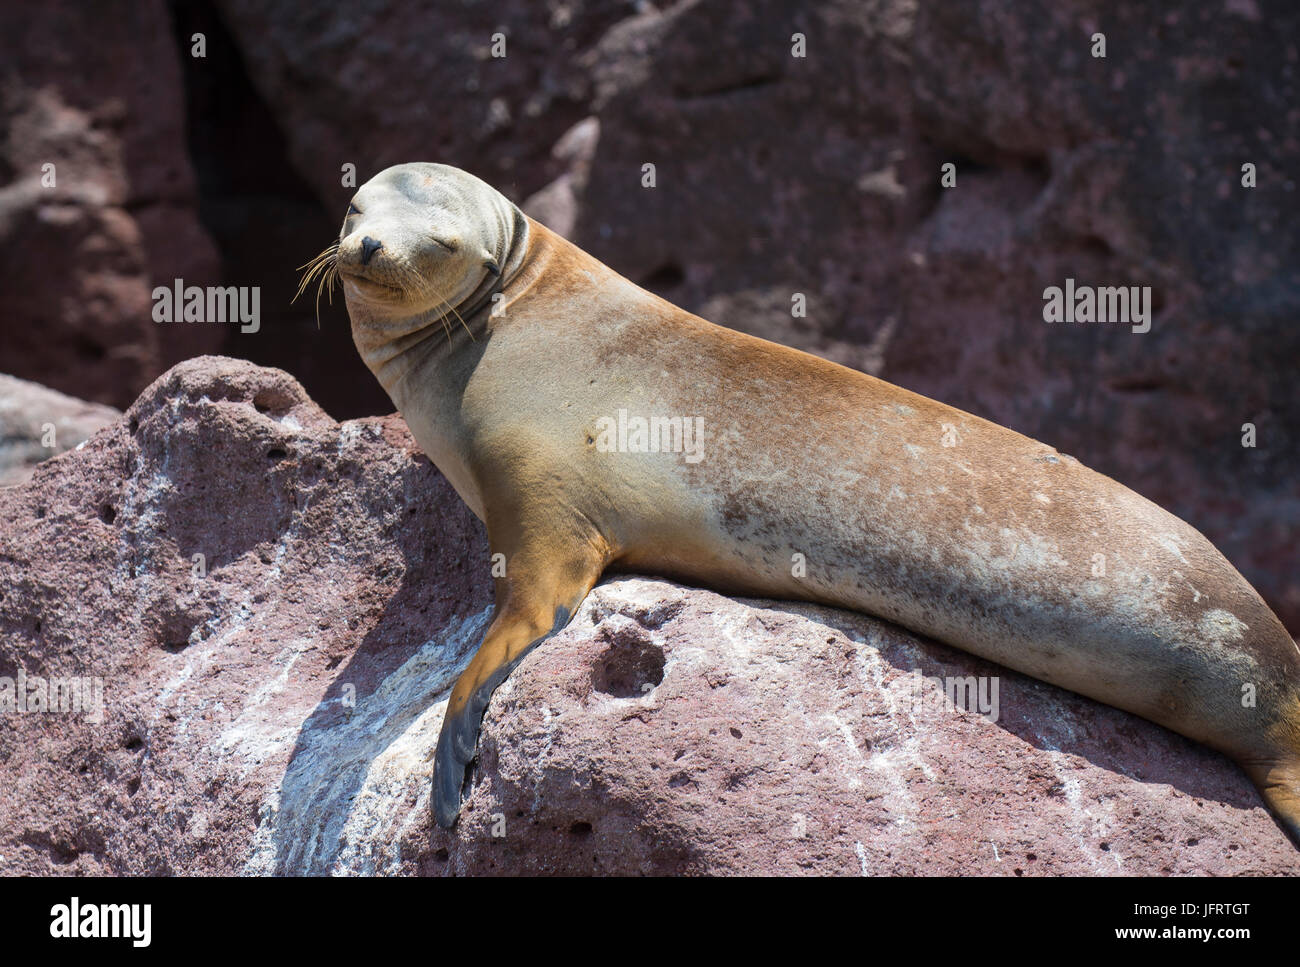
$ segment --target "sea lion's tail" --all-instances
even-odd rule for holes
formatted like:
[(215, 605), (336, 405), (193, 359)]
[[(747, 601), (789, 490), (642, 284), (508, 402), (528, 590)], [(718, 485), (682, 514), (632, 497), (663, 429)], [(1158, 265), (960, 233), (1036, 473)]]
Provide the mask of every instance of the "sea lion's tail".
[(1239, 760), (1282, 827), (1286, 830), (1295, 845), (1300, 849), (1300, 688), (1280, 702), (1282, 714), (1269, 730), (1269, 752), (1262, 756), (1248, 756)]
[(1269, 765), (1246, 766), (1247, 773), (1255, 783), (1266, 803), (1280, 824), (1286, 831), (1295, 845), (1300, 849), (1300, 754), (1293, 759)]

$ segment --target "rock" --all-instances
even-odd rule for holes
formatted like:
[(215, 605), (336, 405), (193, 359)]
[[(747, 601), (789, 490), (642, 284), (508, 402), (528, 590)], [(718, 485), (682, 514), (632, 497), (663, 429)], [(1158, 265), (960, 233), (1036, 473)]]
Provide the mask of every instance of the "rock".
[(553, 181), (521, 203), (521, 208), (528, 214), (562, 236), (569, 237), (574, 232), (577, 216), (577, 197), (584, 189), (590, 166), (599, 141), (599, 120), (594, 116), (582, 120), (562, 136), (552, 149), (551, 156), (563, 166), (563, 173)]
[(76, 399), (31, 382), (0, 374), (0, 488), (29, 480), (35, 465), (51, 456), (72, 449), (122, 415), (113, 408)]
[[(0, 874), (383, 873), (979, 873), (1010, 874), (1300, 873), (1300, 860), (1237, 767), (1215, 753), (1134, 717), (984, 663), (865, 616), (803, 604), (736, 600), (646, 577), (611, 578), (592, 592), (569, 628), (530, 654), (490, 703), (469, 798), (453, 832), (433, 828), (428, 807), (431, 761), (448, 688), (477, 645), (491, 610), (485, 533), (393, 416), (334, 423), (286, 373), (207, 356), (177, 366), (152, 384), (119, 420), (78, 449), (39, 464), (30, 482), (0, 492), (0, 673), (41, 695), (53, 681), (98, 680), (103, 706), (57, 713), (8, 711), (0, 737)], [(924, 676), (979, 678), (998, 715), (956, 710)]]
[(290, 160), (339, 219), (353, 191), (340, 183), (340, 165), (353, 161), (361, 181), (389, 165), (413, 161), (445, 161), (467, 168), (521, 200), (557, 176), (562, 161), (549, 158), (551, 146), (585, 114), (591, 82), (580, 56), (610, 27), (628, 15), (626, 6), (601, 0), (568, 0), (560, 5), (513, 0), (491, 6), (434, 7), (405, 2), (383, 9), (361, 5), (333, 11), (324, 26), (318, 9), (237, 0), (218, 0), (217, 6), (236, 41), (249, 72), (288, 136)]
[[(474, 788), (446, 850), (449, 872), (669, 874), (1002, 875), (1300, 873), (1300, 856), (1265, 811), (1245, 775), (1218, 754), (1135, 717), (1005, 670), (862, 615), (802, 604), (735, 600), (650, 579), (627, 579), (598, 586), (567, 631), (528, 656), (490, 703)], [(972, 677), (996, 699), (997, 721), (955, 708), (932, 680)]]
[(151, 291), (179, 277), (198, 285), (218, 284), (218, 255), (199, 220), (197, 189), (186, 149), (178, 52), (169, 32), (168, 5), (160, 0), (87, 6), (58, 1), (24, 9), (6, 5), (0, 13), (0, 33), (7, 72), (0, 100), (0, 240), (6, 254), (0, 268), (6, 323), (0, 330), (0, 359), (7, 371), (88, 400), (124, 407), (169, 363), (217, 347), (224, 335), (214, 325), (160, 326), (151, 319)]
[[(362, 700), (458, 616), (480, 614), (490, 602), (483, 531), (393, 417), (336, 424), (286, 374), (235, 360), (205, 357), (178, 366), (153, 383), (119, 421), (81, 449), (41, 463), (30, 483), (0, 493), (0, 674), (100, 679), (105, 700), (102, 724), (76, 714), (6, 714), (0, 744), (5, 779), (0, 804), (4, 869), (118, 873), (239, 872), (250, 862), (258, 819), (284, 780), (305, 720), (339, 710), (350, 685)], [(341, 783), (349, 775), (340, 763), (318, 765)], [(441, 682), (432, 676), (424, 684), (431, 705)], [(448, 656), (440, 674), (450, 676), (458, 656)]]

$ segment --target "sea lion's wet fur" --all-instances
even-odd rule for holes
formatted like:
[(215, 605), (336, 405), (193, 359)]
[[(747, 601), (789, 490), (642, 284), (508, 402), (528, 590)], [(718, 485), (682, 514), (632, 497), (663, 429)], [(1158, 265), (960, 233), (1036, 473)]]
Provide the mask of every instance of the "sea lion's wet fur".
[[(799, 351), (716, 326), (646, 292), (534, 221), (480, 180), (445, 165), (413, 164), (387, 169), (358, 190), (335, 255), (359, 351), (406, 419), (415, 438), (488, 528), (491, 550), (506, 554), (507, 576), (498, 582), (496, 614), (480, 650), (453, 690), (435, 764), (435, 816), (445, 826), (455, 821), (463, 775), (490, 691), (532, 646), (562, 626), (606, 567), (658, 573), (736, 593), (823, 602), (873, 614), (1028, 674), (1138, 714), (1223, 751), (1243, 765), (1293, 837), (1300, 836), (1300, 649), (1258, 595), (1201, 533), (1144, 498), (1050, 447), (946, 405)], [(632, 415), (704, 420), (703, 459), (693, 463), (678, 453), (610, 453), (599, 448), (601, 418), (617, 419), (620, 409)], [(363, 266), (361, 239), (383, 243)], [(807, 571), (795, 576), (794, 555), (803, 555)]]

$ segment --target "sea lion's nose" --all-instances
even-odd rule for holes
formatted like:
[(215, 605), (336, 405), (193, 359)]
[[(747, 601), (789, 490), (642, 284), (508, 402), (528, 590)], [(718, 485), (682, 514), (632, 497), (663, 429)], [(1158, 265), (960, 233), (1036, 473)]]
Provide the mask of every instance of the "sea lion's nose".
[(362, 252), (361, 261), (362, 265), (368, 265), (374, 253), (382, 248), (382, 243), (366, 235), (361, 241)]

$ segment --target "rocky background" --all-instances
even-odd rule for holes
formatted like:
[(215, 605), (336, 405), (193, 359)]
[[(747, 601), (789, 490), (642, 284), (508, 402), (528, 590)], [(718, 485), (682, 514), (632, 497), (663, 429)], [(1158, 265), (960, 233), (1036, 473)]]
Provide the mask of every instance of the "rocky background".
[[(382, 0), (347, 6), (237, 0), (118, 0), (0, 6), (0, 372), (135, 415), (0, 499), (0, 669), (102, 667), (156, 692), (118, 748), (97, 732), (49, 737), (63, 766), (30, 766), (53, 800), (72, 776), (117, 777), (120, 800), (0, 806), (11, 832), (0, 866), (124, 869), (128, 853), (151, 869), (322, 868), (482, 869), (481, 861), (423, 829), (402, 855), (343, 860), (343, 840), (282, 851), (318, 789), (267, 778), (334, 753), (312, 729), (264, 754), (260, 774), (223, 745), (210, 773), (186, 774), (188, 757), (226, 720), (179, 732), (159, 694), (202, 704), (190, 642), (237, 642), (231, 621), (260, 613), (291, 522), (311, 533), (310, 567), (335, 572), (344, 604), (284, 610), (250, 639), (243, 689), (262, 696), (268, 657), (317, 676), (256, 728), (335, 727), (330, 692), (354, 663), (358, 696), (387, 683), (423, 640), (449, 662), (468, 644), (446, 622), (474, 620), (480, 577), (454, 497), (432, 510), (442, 563), (391, 598), (417, 549), (350, 543), (390, 512), (391, 489), (442, 486), (407, 450), (400, 421), (380, 419), (392, 406), (354, 353), (342, 304), (290, 304), (299, 267), (333, 238), (351, 193), (340, 169), (355, 164), (359, 183), (390, 163), (435, 159), (471, 170), (625, 275), (708, 319), (830, 357), (1044, 440), (1149, 497), (1204, 531), (1295, 630), (1300, 629), (1300, 398), (1292, 386), (1300, 348), (1300, 230), (1295, 179), (1300, 151), (1300, 9), (1285, 0), (1204, 0), (1158, 5), (1082, 0), (847, 0), (649, 3), (567, 0), (434, 4)], [(237, 447), (220, 418), (176, 410), (165, 425), (203, 424), (163, 462), (140, 431), (160, 374), (206, 352), (281, 368), (301, 383), (243, 405), (260, 419), (251, 457), (272, 491), (186, 464)], [(620, 585), (584, 611), (593, 656), (631, 620), (669, 656), (702, 633), (699, 615), (735, 608), (728, 629), (771, 625), (769, 611), (665, 586)], [(4, 481), (23, 479), (34, 457), (74, 446), (115, 416), (13, 381), (2, 386)], [(1092, 285), (1151, 285), (1156, 312), (1149, 334), (1114, 326), (1044, 324), (1042, 291), (1069, 278)], [(178, 277), (190, 284), (261, 286), (261, 329), (151, 321), (151, 290)], [(1071, 751), (1133, 778), (1161, 774), (1185, 794), (1246, 808), (1254, 793), (1134, 765), (1024, 726), (1043, 778)], [(321, 437), (336, 461), (352, 446), (389, 468), (374, 479), (354, 460), (355, 502), (316, 520), (320, 480), (347, 464), (299, 462), (300, 443), (274, 443), (274, 426)], [(653, 831), (667, 851), (643, 868), (740, 869), (701, 851), (700, 799)], [(141, 826), (122, 809), (166, 811), (208, 797), (207, 836), (260, 835), (220, 855), (188, 843), (190, 817)], [(901, 870), (871, 852), (876, 836), (790, 854), (791, 868)], [(1053, 870), (1102, 869), (1116, 851), (1081, 833), (1079, 851), (1055, 854)], [(1079, 776), (1044, 780), (1041, 802), (1111, 802)], [(559, 813), (544, 821), (600, 857), (600, 822)], [(874, 641), (872, 626), (782, 605), (778, 613)], [(680, 603), (684, 626), (644, 624), (646, 596)], [(977, 800), (1010, 781), (925, 776)], [(717, 780), (667, 762), (655, 767), (698, 797)], [(359, 751), (348, 795), (390, 781)], [(591, 779), (628, 818), (646, 803), (599, 775)], [(190, 588), (178, 568), (203, 547), (214, 582)], [(1152, 871), (1246, 855), (1214, 840), (1213, 857), (1175, 861), (1148, 853)], [(898, 836), (938, 836), (891, 792), (880, 812), (918, 821)], [(104, 595), (110, 572), (119, 592), (78, 618), (63, 595)], [(318, 614), (342, 635), (299, 641)], [(710, 840), (720, 850), (742, 833), (718, 819)], [(364, 641), (397, 651), (374, 663), (353, 651)], [(422, 728), (419, 693), (396, 728)], [(939, 167), (956, 164), (957, 187), (940, 188)], [(642, 164), (656, 164), (657, 187), (641, 188)], [(807, 318), (791, 316), (791, 294), (807, 296)], [(1275, 869), (1250, 852), (1235, 869)], [(1243, 423), (1257, 427), (1257, 447), (1241, 446)], [(491, 56), (492, 34), (506, 35), (506, 57)], [(1181, 746), (1178, 770), (1205, 765)], [(791, 56), (792, 34), (805, 35), (806, 57)], [(1257, 187), (1240, 184), (1245, 163), (1255, 165)], [(321, 667), (293, 655), (328, 650)], [(135, 487), (134, 505), (109, 486)], [(1100, 30), (1107, 57), (1090, 55)], [(380, 575), (371, 555), (396, 562)]]

